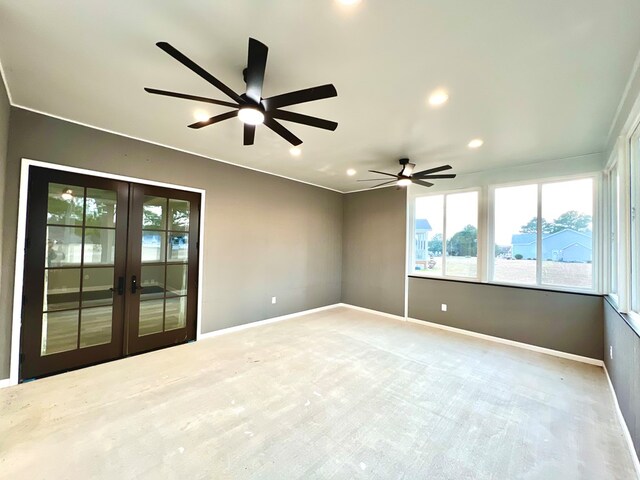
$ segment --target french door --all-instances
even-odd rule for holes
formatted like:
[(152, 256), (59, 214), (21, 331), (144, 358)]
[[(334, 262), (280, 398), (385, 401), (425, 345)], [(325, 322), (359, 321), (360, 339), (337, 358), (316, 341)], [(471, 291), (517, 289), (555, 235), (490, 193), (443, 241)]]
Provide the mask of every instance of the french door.
[(20, 376), (21, 380), (82, 367), (195, 339), (197, 298), (198, 239), (200, 194), (36, 167), (31, 167), (29, 178), (22, 319)]

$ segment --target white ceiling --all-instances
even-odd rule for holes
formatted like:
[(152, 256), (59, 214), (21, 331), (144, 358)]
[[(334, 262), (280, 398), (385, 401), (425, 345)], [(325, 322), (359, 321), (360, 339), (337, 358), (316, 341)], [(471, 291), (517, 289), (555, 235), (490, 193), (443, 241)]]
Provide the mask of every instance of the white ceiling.
[[(421, 169), (448, 161), (459, 173), (580, 155), (602, 151), (640, 45), (640, 0), (473, 0), (445, 1), (417, 0), (365, 0), (349, 9), (332, 0), (275, 0), (181, 1), (169, 0), (99, 1), (1, 0), (0, 5), (0, 56), (13, 104), (199, 154), (344, 191), (363, 188), (356, 178), (371, 178), (366, 169), (398, 170), (397, 159), (408, 155)], [(156, 47), (156, 41), (167, 41), (240, 93), (244, 91), (241, 71), (245, 67), (249, 35), (270, 46), (263, 97), (333, 82), (339, 97), (289, 108), (340, 122), (335, 133), (285, 122), (304, 142), (301, 158), (289, 156), (289, 144), (265, 127), (258, 127), (255, 146), (243, 147), (239, 120), (234, 119), (196, 131), (185, 127), (194, 121), (195, 110), (221, 114), (226, 108), (150, 95), (142, 90), (146, 86), (229, 100), (225, 96)], [(451, 92), (448, 104), (436, 110), (427, 106), (427, 94), (441, 86)], [(473, 137), (482, 137), (486, 144), (475, 152), (465, 146)], [(347, 167), (359, 171), (355, 177), (346, 176)]]

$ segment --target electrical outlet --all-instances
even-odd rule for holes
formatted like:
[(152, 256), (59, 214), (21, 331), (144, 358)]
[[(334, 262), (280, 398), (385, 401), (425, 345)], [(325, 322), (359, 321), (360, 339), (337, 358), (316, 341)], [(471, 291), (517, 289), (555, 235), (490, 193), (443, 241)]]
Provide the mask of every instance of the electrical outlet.
[(610, 345), (609, 354), (610, 354), (610, 358), (613, 359), (613, 349), (612, 345)]
[(441, 311), (446, 312), (447, 310), (447, 304), (441, 304)]
[(277, 303), (277, 299), (274, 295), (271, 299), (271, 303), (274, 304), (276, 304)]

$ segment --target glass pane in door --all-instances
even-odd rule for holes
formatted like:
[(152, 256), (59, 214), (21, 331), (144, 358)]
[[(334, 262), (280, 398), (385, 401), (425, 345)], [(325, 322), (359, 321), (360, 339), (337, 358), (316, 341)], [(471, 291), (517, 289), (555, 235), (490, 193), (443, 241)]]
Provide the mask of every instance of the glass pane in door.
[(49, 183), (48, 191), (44, 291), (41, 354), (48, 355), (111, 342), (115, 252), (117, 195), (115, 191)]
[(141, 270), (140, 313), (138, 335), (142, 336), (186, 327), (187, 319), (187, 299), (189, 244), (189, 219), (191, 212), (191, 205), (189, 201), (146, 195), (144, 199), (142, 223)]

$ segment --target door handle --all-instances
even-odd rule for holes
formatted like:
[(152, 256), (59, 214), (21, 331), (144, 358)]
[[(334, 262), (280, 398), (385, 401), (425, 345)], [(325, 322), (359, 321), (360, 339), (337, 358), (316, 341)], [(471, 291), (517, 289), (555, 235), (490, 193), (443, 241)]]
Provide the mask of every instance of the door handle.
[(117, 287), (115, 290), (112, 286), (109, 290), (112, 292), (117, 291), (118, 296), (119, 295), (123, 295), (124, 294), (125, 282), (125, 278), (121, 275), (118, 279)]
[(131, 293), (135, 294), (137, 291), (138, 290), (143, 290), (144, 287), (140, 286), (137, 280), (137, 277), (134, 275), (131, 280)]

